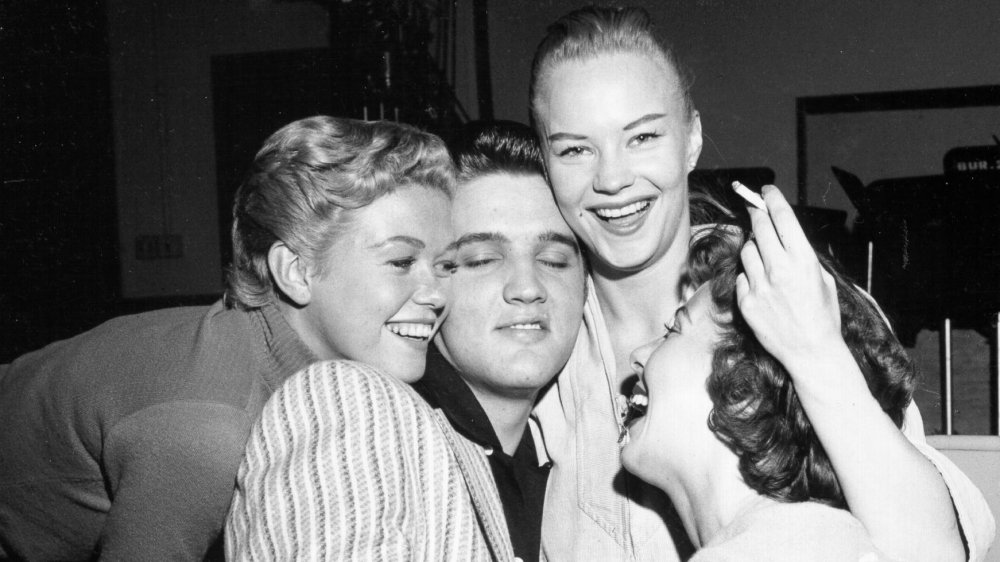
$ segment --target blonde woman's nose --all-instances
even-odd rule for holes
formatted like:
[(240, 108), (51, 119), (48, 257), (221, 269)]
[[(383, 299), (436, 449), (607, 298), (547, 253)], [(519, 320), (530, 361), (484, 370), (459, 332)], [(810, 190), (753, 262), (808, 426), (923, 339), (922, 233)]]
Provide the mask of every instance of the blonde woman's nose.
[(631, 185), (635, 182), (635, 177), (625, 156), (615, 151), (610, 151), (601, 155), (596, 176), (594, 180), (594, 187), (596, 191), (609, 194), (614, 194)]
[(420, 285), (413, 293), (412, 300), (419, 305), (427, 306), (435, 310), (443, 309), (447, 303), (447, 292), (441, 279), (434, 278), (429, 281)]

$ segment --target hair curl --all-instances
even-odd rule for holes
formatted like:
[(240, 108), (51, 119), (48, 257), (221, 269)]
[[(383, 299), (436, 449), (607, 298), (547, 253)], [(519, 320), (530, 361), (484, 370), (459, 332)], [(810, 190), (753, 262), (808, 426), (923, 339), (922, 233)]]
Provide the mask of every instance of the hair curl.
[(381, 121), (371, 122), (324, 116), (315, 116), (290, 123), (271, 135), (257, 154), (247, 177), (238, 190), (234, 201), (232, 231), (233, 259), (227, 278), (226, 305), (248, 309), (262, 306), (274, 299), (276, 290), (267, 262), (269, 250), (279, 240), (315, 267), (318, 274), (325, 273), (323, 257), (350, 219), (350, 211), (363, 207), (403, 186), (416, 185), (439, 190), (450, 196), (455, 181), (454, 168), (444, 142), (436, 136), (408, 125)]
[[(736, 303), (735, 282), (742, 269), (739, 253), (747, 238), (745, 228), (721, 225), (693, 239), (689, 257), (689, 277), (694, 286), (710, 281), (713, 304), (723, 334), (714, 352), (711, 374), (707, 382), (707, 389), (714, 406), (709, 418), (709, 427), (738, 454), (740, 471), (746, 483), (760, 494), (785, 502), (817, 501), (837, 507), (847, 507), (834, 470), (797, 396), (791, 379), (785, 368), (763, 348), (742, 316)], [(914, 366), (873, 301), (842, 274), (830, 259), (820, 255), (821, 263), (835, 278), (841, 315), (842, 335), (864, 376), (869, 389), (887, 415), (899, 427), (915, 386)]]
[(677, 73), (679, 80), (679, 89), (685, 109), (689, 117), (694, 117), (695, 107), (691, 93), (693, 76), (689, 69), (680, 62), (674, 50), (659, 33), (647, 11), (638, 7), (616, 7), (591, 5), (567, 13), (548, 26), (546, 34), (536, 49), (532, 64), (529, 91), (529, 99), (532, 121), (538, 124), (539, 96), (545, 85), (545, 79), (555, 66), (563, 62), (589, 60), (601, 55), (626, 53), (646, 55), (662, 62)]

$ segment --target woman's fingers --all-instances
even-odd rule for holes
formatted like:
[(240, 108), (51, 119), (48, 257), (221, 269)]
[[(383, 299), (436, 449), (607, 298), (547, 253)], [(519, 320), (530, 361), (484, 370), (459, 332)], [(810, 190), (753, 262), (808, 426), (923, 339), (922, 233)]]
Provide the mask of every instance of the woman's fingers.
[(766, 272), (761, 256), (756, 243), (754, 240), (749, 240), (742, 248), (740, 254), (740, 258), (744, 268), (745, 274), (749, 289), (756, 287), (765, 280)]
[[(768, 275), (782, 275), (784, 271), (797, 269), (800, 264), (813, 264), (817, 262), (815, 253), (790, 205), (778, 188), (772, 185), (765, 185), (761, 191), (767, 210), (762, 210), (753, 205), (748, 205), (748, 210), (761, 262)], [(752, 274), (748, 281), (753, 282)]]
[(747, 275), (745, 272), (739, 274), (736, 280), (736, 295), (737, 305), (741, 311), (745, 311), (747, 307), (746, 300), (751, 292), (751, 291)]
[[(805, 257), (814, 256), (815, 254), (792, 208), (779, 189), (772, 185), (762, 187), (762, 195), (767, 206), (773, 228), (782, 247), (785, 251), (794, 256), (801, 256)], [(756, 234), (757, 228), (755, 223), (754, 228)]]
[(780, 361), (808, 364), (809, 358), (841, 339), (839, 309), (834, 278), (823, 269), (795, 216), (793, 210), (777, 188), (765, 185), (763, 192), (766, 211), (752, 205), (747, 207), (753, 226), (754, 238), (743, 246), (739, 255), (745, 272), (736, 278), (737, 303), (741, 312), (762, 345)]
[(748, 210), (755, 240), (765, 268), (770, 271), (777, 261), (783, 259), (784, 250), (773, 225), (769, 212), (749, 205)]

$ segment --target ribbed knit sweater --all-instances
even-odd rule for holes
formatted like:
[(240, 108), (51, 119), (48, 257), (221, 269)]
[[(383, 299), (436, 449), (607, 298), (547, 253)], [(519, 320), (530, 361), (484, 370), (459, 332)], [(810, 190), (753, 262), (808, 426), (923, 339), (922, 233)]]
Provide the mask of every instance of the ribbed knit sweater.
[(96, 553), (109, 560), (200, 560), (220, 533), (251, 424), (269, 395), (285, 378), (315, 360), (276, 308), (269, 305), (251, 312), (227, 309), (220, 302), (211, 307), (170, 309), (114, 319), (72, 339), (57, 342), (0, 367), (0, 544), (8, 556), (33, 560), (88, 560)]
[(315, 364), (293, 377), (272, 396), (254, 427), (237, 477), (237, 489), (226, 526), (226, 553), (229, 560), (335, 560), (446, 561), (511, 560), (513, 555), (500, 501), (485, 455), (480, 448), (456, 434), (442, 414), (431, 409), (409, 386), (360, 363), (338, 361)]

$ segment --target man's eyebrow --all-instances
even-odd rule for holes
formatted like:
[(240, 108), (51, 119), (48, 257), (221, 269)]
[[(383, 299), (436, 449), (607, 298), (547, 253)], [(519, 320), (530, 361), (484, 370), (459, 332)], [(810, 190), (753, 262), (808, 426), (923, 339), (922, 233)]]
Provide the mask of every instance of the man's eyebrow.
[(490, 242), (505, 243), (509, 241), (507, 237), (500, 233), (496, 232), (475, 232), (463, 235), (457, 239), (448, 246), (448, 250), (454, 250), (469, 244), (481, 242)]
[(424, 249), (426, 246), (425, 242), (421, 239), (410, 236), (402, 235), (397, 235), (368, 246), (369, 249), (375, 249), (384, 247), (395, 242), (399, 242), (407, 244), (419, 249)]
[(623, 130), (627, 131), (633, 129), (642, 125), (648, 122), (657, 120), (666, 117), (666, 114), (662, 113), (650, 113), (652, 114), (647, 114), (627, 124), (623, 129)]
[(553, 242), (566, 245), (572, 248), (578, 255), (580, 252), (579, 246), (575, 237), (566, 235), (562, 233), (553, 230), (549, 230), (539, 235), (538, 240), (545, 242)]

